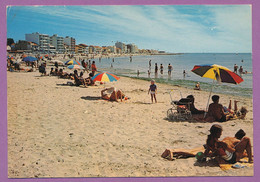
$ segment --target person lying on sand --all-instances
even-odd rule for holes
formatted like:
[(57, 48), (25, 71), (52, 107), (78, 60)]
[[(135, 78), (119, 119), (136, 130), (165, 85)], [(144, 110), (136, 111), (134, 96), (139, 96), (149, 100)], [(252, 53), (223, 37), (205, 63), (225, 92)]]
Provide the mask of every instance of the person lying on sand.
[[(222, 134), (223, 129), (220, 125), (216, 124), (215, 124), (211, 126), (210, 130), (210, 134), (207, 139), (206, 144), (207, 146), (205, 151), (204, 154), (206, 157), (217, 157), (219, 163), (227, 162), (228, 163), (233, 164), (237, 162), (244, 157), (244, 151), (246, 150), (248, 157), (248, 161), (249, 163), (253, 163), (252, 154), (252, 148), (250, 138), (245, 136), (241, 138), (241, 140), (238, 139), (238, 138), (234, 137), (227, 137), (225, 138), (221, 141), (218, 140)], [(239, 138), (240, 138), (242, 136), (240, 134)], [(211, 154), (209, 153), (212, 152)]]
[(124, 98), (125, 96), (122, 92), (121, 90), (118, 90), (114, 87), (109, 87), (111, 88), (107, 88), (101, 91), (101, 95), (102, 99), (108, 100), (111, 101), (118, 101), (116, 100), (120, 99), (122, 103), (123, 96)]
[[(235, 134), (235, 137), (227, 137), (220, 141), (218, 139), (221, 135), (222, 131), (222, 127), (219, 125), (213, 125), (210, 130), (210, 135), (209, 135), (207, 140), (207, 144), (203, 146), (191, 149), (167, 149), (162, 153), (161, 157), (162, 157), (169, 160), (174, 160), (174, 158), (182, 158), (195, 157), (197, 153), (203, 151), (204, 149), (204, 157), (205, 161), (207, 156), (211, 158), (215, 157), (216, 158), (219, 164), (224, 163), (236, 162), (240, 160), (242, 158), (246, 156), (249, 158), (248, 162), (252, 163), (253, 161), (252, 156), (251, 143), (250, 138), (249, 138), (245, 136), (245, 132), (241, 129)], [(232, 152), (225, 152), (229, 150), (232, 150)], [(246, 149), (247, 154), (243, 153)], [(220, 143), (222, 144), (217, 144)], [(219, 147), (222, 146), (224, 147)]]
[(200, 110), (196, 109), (194, 104), (195, 100), (194, 96), (192, 95), (188, 95), (187, 98), (189, 98), (191, 102), (190, 106), (190, 110), (192, 114), (203, 114), (206, 112), (204, 110)]

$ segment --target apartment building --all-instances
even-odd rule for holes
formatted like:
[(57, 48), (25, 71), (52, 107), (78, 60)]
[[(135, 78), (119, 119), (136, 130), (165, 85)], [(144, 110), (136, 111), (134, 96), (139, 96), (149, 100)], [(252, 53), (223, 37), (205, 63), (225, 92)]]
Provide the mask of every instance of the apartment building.
[(50, 39), (49, 35), (45, 34), (41, 34), (37, 32), (30, 34), (25, 34), (25, 37), (26, 41), (31, 42), (38, 44), (39, 48), (39, 51), (44, 53), (48, 53), (50, 48)]
[(67, 36), (64, 38), (64, 44), (65, 44), (70, 47), (69, 48), (70, 53), (75, 53), (76, 51), (76, 42), (75, 38)]
[(80, 44), (76, 46), (76, 50), (77, 48), (76, 53), (81, 53), (88, 54), (89, 53), (89, 49), (88, 45), (84, 44)]
[(54, 35), (50, 37), (50, 44), (55, 47), (56, 51), (56, 52), (60, 53), (64, 53), (65, 49), (64, 48), (64, 38), (62, 37), (60, 37), (56, 34), (54, 34)]
[(139, 52), (138, 47), (134, 44), (128, 44), (127, 47), (127, 53), (138, 53)]
[(121, 53), (126, 53), (127, 51), (127, 47), (124, 43), (120, 42), (117, 41), (115, 44), (116, 48), (120, 48), (121, 49)]

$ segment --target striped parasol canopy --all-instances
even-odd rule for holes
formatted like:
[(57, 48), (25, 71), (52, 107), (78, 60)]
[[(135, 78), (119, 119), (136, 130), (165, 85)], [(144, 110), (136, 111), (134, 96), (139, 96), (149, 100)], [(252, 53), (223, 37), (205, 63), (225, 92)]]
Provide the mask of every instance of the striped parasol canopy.
[(219, 82), (237, 84), (238, 84), (244, 81), (243, 80), (240, 76), (233, 72), (229, 69), (223, 66), (222, 66), (215, 64), (209, 64), (205, 65), (195, 65), (193, 69), (191, 71), (198, 75), (202, 77), (204, 77), (219, 81)]
[(86, 69), (84, 68), (80, 65), (70, 65), (66, 68), (72, 69), (76, 69), (81, 70)]
[(65, 65), (81, 65), (78, 61), (74, 60), (69, 60), (65, 62)]
[(120, 79), (121, 78), (116, 76), (116, 75), (106, 72), (102, 72), (104, 73), (99, 73), (92, 77), (93, 82), (94, 81), (107, 82), (111, 82), (116, 81)]

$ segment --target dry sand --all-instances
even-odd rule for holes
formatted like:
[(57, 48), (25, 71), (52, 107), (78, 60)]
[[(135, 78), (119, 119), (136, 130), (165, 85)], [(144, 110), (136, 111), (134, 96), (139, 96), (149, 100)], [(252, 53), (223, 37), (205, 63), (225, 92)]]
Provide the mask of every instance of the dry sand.
[[(200, 109), (205, 109), (208, 98), (209, 92), (191, 90), (162, 84), (158, 84), (157, 104), (151, 104), (150, 95), (147, 93), (150, 83), (146, 81), (122, 77), (115, 83), (107, 83), (106, 87), (114, 86), (123, 90), (132, 99), (121, 102), (110, 102), (100, 99), (100, 92), (105, 86), (101, 85), (87, 88), (61, 85), (70, 80), (60, 79), (53, 77), (41, 77), (39, 71), (27, 73), (18, 72), (7, 73), (8, 81), (8, 178), (79, 177), (129, 177), (182, 176), (248, 176), (253, 175), (253, 167), (223, 171), (219, 167), (204, 163), (198, 163), (195, 158), (179, 159), (170, 162), (160, 157), (165, 148), (192, 148), (200, 146), (205, 143), (211, 123), (180, 121), (171, 122), (166, 119), (166, 112), (171, 106), (169, 92), (173, 88), (173, 98), (176, 100), (180, 99), (179, 89), (185, 97), (190, 94), (195, 95), (195, 106)], [(221, 139), (227, 136), (233, 136), (239, 128), (244, 129), (248, 136), (253, 140), (253, 112), (252, 99), (233, 96), (221, 95), (220, 103), (227, 106), (230, 99), (239, 101), (239, 107), (246, 105), (249, 110), (246, 120), (233, 120), (221, 124), (224, 130)]]

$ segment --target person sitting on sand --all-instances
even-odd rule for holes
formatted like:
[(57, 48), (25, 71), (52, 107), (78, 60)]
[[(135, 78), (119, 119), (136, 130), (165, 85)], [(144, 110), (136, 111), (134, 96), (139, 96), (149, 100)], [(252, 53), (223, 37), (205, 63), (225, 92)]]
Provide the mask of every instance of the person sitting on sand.
[(85, 81), (88, 86), (94, 86), (95, 85), (95, 81), (93, 79), (92, 81), (93, 74), (91, 73), (89, 73), (89, 77), (88, 78), (87, 77)]
[[(219, 141), (219, 139), (222, 134), (223, 129), (220, 125), (216, 124), (215, 124), (211, 126), (210, 130), (210, 134), (207, 139), (206, 143), (207, 147), (204, 153), (205, 156), (214, 157), (218, 157), (218, 162), (221, 163), (226, 162), (232, 164), (236, 163), (237, 162), (244, 157), (244, 151), (246, 150), (248, 157), (248, 162), (251, 163), (253, 162), (252, 155), (252, 148), (250, 138), (245, 136), (241, 138), (241, 140), (237, 139), (234, 137), (229, 137), (225, 138), (221, 141)], [(212, 152), (211, 154), (209, 153)]]
[(119, 98), (121, 101), (121, 103), (124, 96), (125, 96), (122, 92), (121, 90), (118, 90), (114, 87), (109, 87), (111, 88), (107, 88), (101, 91), (101, 95), (102, 99), (103, 99), (111, 101), (117, 101)]
[(73, 75), (76, 86), (85, 85), (83, 81), (79, 78), (77, 70), (74, 70), (74, 75)]
[(52, 67), (49, 75), (53, 76), (54, 74), (54, 68)]
[(195, 86), (194, 90), (201, 90), (200, 85), (200, 83), (198, 81), (197, 84)]
[(212, 98), (213, 103), (210, 104), (208, 110), (208, 112), (205, 119), (207, 122), (212, 121), (216, 121), (223, 122), (227, 121), (232, 117), (234, 117), (234, 113), (228, 112), (229, 111), (225, 112), (224, 111), (224, 107), (220, 104), (219, 103), (219, 96), (217, 95), (213, 95)]
[(42, 63), (44, 64), (41, 64), (40, 68), (39, 66), (39, 71), (41, 74), (46, 76), (46, 64)]
[(193, 95), (188, 95), (187, 98), (189, 98), (191, 102), (190, 107), (189, 107), (192, 115), (193, 114), (203, 114), (206, 112), (203, 110), (198, 110), (197, 107), (196, 109), (194, 104), (195, 100), (195, 99)]
[(60, 68), (57, 75), (61, 78), (69, 78), (69, 74), (66, 72), (64, 72), (62, 68)]

